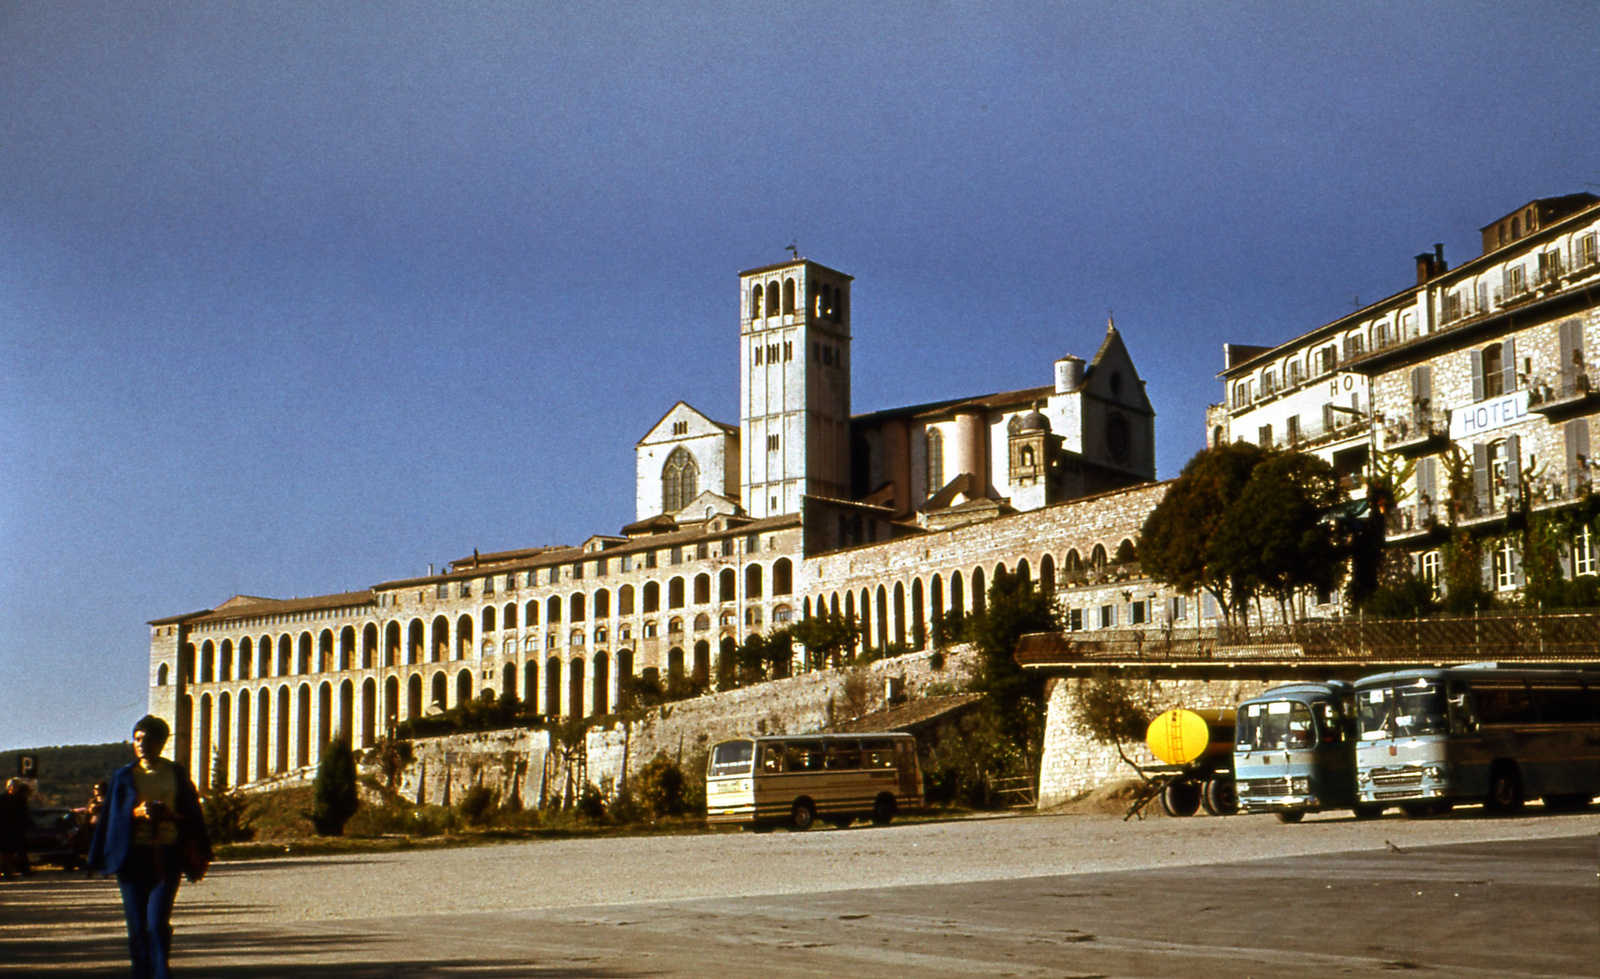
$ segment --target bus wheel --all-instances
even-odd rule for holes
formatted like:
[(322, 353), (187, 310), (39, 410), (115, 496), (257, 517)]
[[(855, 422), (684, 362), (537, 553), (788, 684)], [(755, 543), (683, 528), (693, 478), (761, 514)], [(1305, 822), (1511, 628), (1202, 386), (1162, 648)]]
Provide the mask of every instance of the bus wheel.
[(1168, 783), (1162, 790), (1160, 798), (1163, 810), (1170, 816), (1183, 817), (1194, 816), (1200, 807), (1202, 792), (1199, 784), (1186, 780), (1177, 780)]
[(1236, 814), (1239, 809), (1238, 798), (1234, 782), (1231, 778), (1215, 778), (1206, 781), (1203, 786), (1202, 805), (1208, 814), (1214, 816), (1224, 816)]
[(1353, 807), (1353, 811), (1354, 817), (1358, 820), (1369, 820), (1381, 817), (1384, 811), (1382, 806), (1362, 804), (1359, 804)]
[(1301, 810), (1281, 810), (1274, 813), (1280, 823), (1289, 824), (1295, 824), (1299, 823), (1303, 820), (1305, 813)]
[(792, 828), (798, 831), (808, 830), (813, 824), (816, 817), (815, 808), (809, 800), (802, 799), (795, 802), (792, 810), (790, 823)]
[(896, 804), (894, 799), (886, 795), (880, 795), (875, 801), (871, 816), (871, 820), (874, 825), (881, 826), (888, 825), (892, 820), (896, 811)]
[(1498, 814), (1510, 814), (1518, 811), (1522, 808), (1524, 801), (1519, 773), (1513, 763), (1503, 761), (1494, 765), (1491, 770), (1489, 790), (1485, 805), (1489, 811)]

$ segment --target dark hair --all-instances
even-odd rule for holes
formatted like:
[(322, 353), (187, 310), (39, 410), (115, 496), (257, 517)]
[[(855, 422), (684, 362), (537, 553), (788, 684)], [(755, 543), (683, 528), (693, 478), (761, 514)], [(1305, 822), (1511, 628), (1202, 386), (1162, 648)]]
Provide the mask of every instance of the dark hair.
[(161, 718), (148, 714), (136, 721), (133, 730), (134, 735), (143, 731), (147, 740), (153, 740), (163, 746), (170, 736), (170, 726)]

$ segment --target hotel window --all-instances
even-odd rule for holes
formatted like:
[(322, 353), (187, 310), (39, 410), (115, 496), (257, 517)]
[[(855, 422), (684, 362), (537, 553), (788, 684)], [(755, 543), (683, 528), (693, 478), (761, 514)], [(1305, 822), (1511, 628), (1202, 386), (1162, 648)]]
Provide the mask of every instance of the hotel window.
[(1148, 621), (1147, 611), (1148, 607), (1147, 601), (1132, 601), (1130, 609), (1130, 624), (1136, 625), (1143, 624)]
[(1318, 350), (1316, 355), (1319, 374), (1331, 373), (1337, 366), (1338, 359), (1336, 347), (1330, 344)]
[(495, 594), (495, 587), (494, 583), (495, 579), (492, 575), (483, 579), (483, 589), (482, 593), (487, 596)]
[(1264, 425), (1259, 428), (1258, 433), (1258, 445), (1264, 448), (1268, 448), (1272, 447), (1273, 441), (1272, 425)]
[(1114, 605), (1104, 605), (1099, 607), (1098, 612), (1098, 624), (1099, 628), (1111, 628), (1116, 626), (1118, 617), (1117, 613), (1119, 609)]
[(1518, 556), (1514, 541), (1510, 538), (1506, 538), (1497, 545), (1493, 553), (1493, 561), (1496, 589), (1502, 591), (1517, 588), (1519, 575)]
[(1572, 564), (1574, 577), (1595, 575), (1600, 569), (1596, 561), (1596, 555), (1591, 530), (1588, 526), (1584, 526), (1573, 538), (1573, 559)]
[(1580, 264), (1585, 266), (1600, 263), (1600, 237), (1595, 233), (1589, 233), (1579, 238), (1577, 250)]
[(1074, 608), (1067, 611), (1066, 616), (1067, 626), (1069, 631), (1080, 631), (1084, 629), (1083, 616), (1083, 609)]
[(1173, 622), (1184, 621), (1187, 617), (1187, 597), (1180, 595), (1169, 597), (1167, 604), (1168, 619)]
[(584, 576), (584, 562), (574, 562), (572, 569), (572, 580), (583, 580)]
[(657, 556), (656, 551), (652, 550), (644, 553), (644, 567), (647, 569), (653, 569), (657, 567)]
[(1523, 266), (1519, 265), (1507, 266), (1505, 274), (1505, 291), (1507, 296), (1514, 296), (1519, 295), (1527, 291), (1526, 276)]
[(463, 598), (471, 596), (471, 591), (470, 582), (466, 581), (459, 582), (458, 596)]
[(670, 552), (670, 564), (675, 566), (683, 564), (683, 550), (681, 546), (674, 546)]
[(1294, 415), (1286, 418), (1286, 439), (1292, 445), (1299, 442), (1301, 438), (1300, 419), (1298, 415)]
[(623, 572), (628, 572), (632, 570), (632, 555), (625, 555), (620, 558), (621, 566), (620, 570)]

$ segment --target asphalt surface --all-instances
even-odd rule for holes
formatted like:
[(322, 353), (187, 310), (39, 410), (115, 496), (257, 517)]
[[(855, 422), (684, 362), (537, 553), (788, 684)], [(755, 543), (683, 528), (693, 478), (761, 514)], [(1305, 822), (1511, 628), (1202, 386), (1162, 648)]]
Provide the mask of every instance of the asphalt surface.
[[(1125, 822), (1110, 816), (1035, 816), (787, 833), (578, 840), (437, 851), (219, 864), (205, 882), (182, 889), (176, 919), (179, 975), (233, 977), (345, 977), (944, 976), (1140, 977), (1392, 976), (1398, 972), (1467, 977), (1598, 976), (1600, 965), (1600, 813), (1548, 816), (1491, 819), (1469, 813), (1433, 820), (1314, 818), (1294, 827), (1263, 817)], [(112, 883), (48, 873), (0, 886), (0, 975), (126, 975), (120, 906)]]

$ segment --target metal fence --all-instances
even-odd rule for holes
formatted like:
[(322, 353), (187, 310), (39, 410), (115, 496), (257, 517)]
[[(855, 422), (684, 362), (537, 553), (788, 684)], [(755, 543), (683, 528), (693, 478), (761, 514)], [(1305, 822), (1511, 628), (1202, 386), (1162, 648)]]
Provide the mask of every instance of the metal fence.
[(1600, 609), (1556, 613), (1512, 612), (1484, 613), (1472, 616), (1407, 619), (1375, 619), (1362, 616), (1284, 624), (1249, 625), (1225, 624), (1205, 628), (1131, 629), (1027, 638), (1017, 656), (1024, 663), (1116, 661), (1140, 661), (1154, 664), (1200, 662), (1291, 662), (1298, 659), (1339, 662), (1600, 662)]

